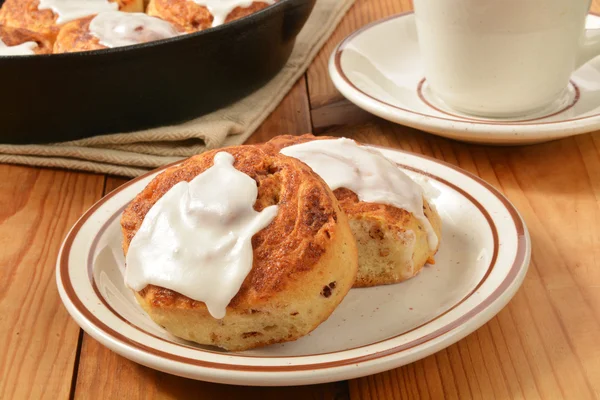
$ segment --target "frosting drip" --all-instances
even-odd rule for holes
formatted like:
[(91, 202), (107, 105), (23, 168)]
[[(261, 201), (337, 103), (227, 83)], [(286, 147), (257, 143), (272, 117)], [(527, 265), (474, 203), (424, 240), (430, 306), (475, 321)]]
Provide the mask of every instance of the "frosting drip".
[(56, 23), (61, 24), (77, 19), (100, 13), (101, 12), (118, 10), (118, 4), (104, 0), (39, 0), (38, 10), (43, 10), (48, 9), (53, 11), (57, 16)]
[[(205, 6), (212, 15), (213, 17), (212, 27), (218, 26), (223, 24), (228, 16), (235, 8), (240, 7), (245, 8), (250, 7), (255, 0), (190, 0), (201, 6)], [(257, 0), (270, 5), (275, 3), (275, 0)]]
[(99, 39), (100, 44), (110, 48), (132, 45), (153, 41), (169, 38), (179, 35), (179, 32), (169, 23), (163, 20), (141, 13), (129, 13), (117, 11), (110, 11), (101, 13), (94, 17), (90, 23), (89, 28), (91, 34)]
[(428, 243), (431, 249), (435, 249), (438, 244), (438, 238), (430, 222), (424, 214), (423, 207), (423, 193), (422, 188), (392, 162), (378, 152), (358, 145), (353, 140), (342, 138), (343, 139), (316, 140), (287, 147), (281, 150), (282, 154), (296, 158), (302, 161), (312, 168), (333, 190), (340, 188), (346, 188), (356, 193), (361, 201), (391, 205), (405, 210), (413, 214), (423, 225), (427, 234)]
[(258, 194), (256, 181), (233, 167), (234, 157), (227, 152), (219, 152), (214, 159), (214, 165), (189, 182), (179, 182), (160, 198), (149, 211), (131, 242), (126, 258), (125, 284), (138, 292), (150, 284), (170, 289), (195, 300), (204, 302), (213, 318), (221, 319), (225, 316), (227, 305), (237, 293), (252, 267), (253, 253), (251, 242), (252, 236), (267, 226), (277, 216), (278, 206), (270, 206), (259, 212), (252, 209)]

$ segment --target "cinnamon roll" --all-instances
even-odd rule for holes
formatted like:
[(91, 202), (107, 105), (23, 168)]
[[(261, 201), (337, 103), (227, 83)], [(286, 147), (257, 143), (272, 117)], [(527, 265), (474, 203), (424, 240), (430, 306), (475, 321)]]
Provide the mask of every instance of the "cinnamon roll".
[(274, 154), (281, 152), (306, 162), (330, 185), (343, 210), (348, 217), (352, 231), (357, 242), (359, 266), (355, 287), (364, 287), (401, 282), (418, 274), (425, 264), (434, 262), (434, 256), (438, 249), (441, 236), (441, 220), (435, 209), (424, 197), (422, 189), (394, 164), (379, 153), (363, 147), (348, 139), (328, 137), (317, 137), (309, 134), (301, 136), (278, 136), (262, 146), (268, 152)]
[(9, 27), (0, 25), (0, 56), (19, 55), (48, 54), (52, 52), (52, 41), (49, 37), (30, 31), (23, 29)]
[(26, 29), (54, 38), (63, 24), (81, 18), (97, 14), (104, 11), (111, 11), (120, 10), (126, 12), (144, 12), (143, 0), (5, 0), (0, 10), (0, 25), (3, 25)]
[(213, 27), (247, 16), (274, 4), (276, 0), (263, 0), (259, 1), (245, 0), (150, 0), (147, 9), (148, 14), (168, 21), (176, 25), (186, 32), (195, 32)]
[(140, 13), (128, 13), (117, 11), (101, 12), (97, 15), (76, 20), (65, 24), (59, 31), (54, 47), (54, 53), (78, 52), (132, 45), (169, 38), (176, 36), (180, 34), (173, 25), (163, 20)]
[(268, 154), (255, 146), (237, 146), (208, 152), (191, 158), (157, 176), (129, 205), (122, 215), (123, 248), (126, 258), (125, 283), (135, 291), (137, 300), (154, 321), (176, 336), (199, 343), (237, 351), (296, 339), (308, 333), (329, 317), (355, 281), (357, 266), (356, 246), (349, 224), (334, 195), (322, 179), (301, 161), (279, 154)]

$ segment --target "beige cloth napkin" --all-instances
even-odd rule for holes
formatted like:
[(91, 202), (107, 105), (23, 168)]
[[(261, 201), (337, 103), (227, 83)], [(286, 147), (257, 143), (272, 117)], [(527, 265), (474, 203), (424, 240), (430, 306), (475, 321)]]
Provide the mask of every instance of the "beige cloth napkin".
[(207, 150), (226, 146), (242, 144), (270, 114), (305, 71), (322, 46), (355, 0), (318, 0), (305, 26), (297, 38), (295, 46), (289, 60), (280, 73), (262, 88), (243, 99), (225, 108), (183, 124), (127, 133), (105, 135), (67, 142), (44, 145), (0, 145), (0, 162), (37, 166), (66, 168), (133, 177), (140, 175), (152, 169)]

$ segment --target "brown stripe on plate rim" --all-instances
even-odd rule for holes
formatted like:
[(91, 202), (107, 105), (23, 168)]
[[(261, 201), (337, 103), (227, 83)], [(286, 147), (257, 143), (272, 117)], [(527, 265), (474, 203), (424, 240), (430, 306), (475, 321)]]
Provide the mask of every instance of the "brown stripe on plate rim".
[[(400, 107), (374, 97), (365, 92), (352, 83), (343, 70), (341, 66), (341, 57), (344, 50), (351, 40), (365, 31), (370, 29), (378, 25), (397, 18), (403, 18), (414, 13), (411, 11), (394, 15), (375, 21), (364, 26), (346, 37), (335, 49), (334, 64), (339, 75), (347, 84), (360, 93), (378, 103), (412, 114), (435, 119), (454, 122), (463, 122), (482, 125), (503, 125), (507, 126), (516, 125), (545, 125), (562, 123), (583, 120), (600, 116), (600, 113), (591, 115), (557, 121), (536, 122), (532, 122), (538, 119), (529, 120), (530, 122), (510, 121), (503, 122), (472, 119), (467, 117), (457, 116), (457, 118), (446, 118), (430, 114), (423, 113)], [(429, 103), (425, 103), (429, 106), (447, 115), (454, 115), (432, 107)], [(600, 14), (589, 12), (588, 15), (593, 15), (600, 18)], [(556, 115), (558, 112), (547, 116), (541, 117), (541, 119)], [(577, 85), (576, 88), (579, 92)]]
[(144, 334), (159, 340), (179, 347), (183, 347), (195, 351), (245, 358), (292, 358), (334, 354), (338, 353), (362, 348), (368, 346), (378, 344), (405, 335), (426, 325), (440, 318), (456, 308), (464, 302), (483, 285), (493, 269), (495, 265), (498, 255), (499, 242), (497, 229), (486, 209), (468, 193), (462, 189), (442, 178), (433, 175), (424, 171), (403, 164), (395, 163), (400, 167), (420, 174), (436, 180), (458, 192), (474, 205), (482, 214), (488, 223), (493, 239), (493, 253), (488, 267), (484, 275), (474, 288), (466, 295), (446, 311), (419, 325), (397, 335), (364, 345), (336, 351), (306, 354), (293, 356), (275, 356), (245, 355), (238, 353), (229, 353), (225, 351), (212, 350), (191, 345), (176, 342), (156, 335), (147, 331), (132, 323), (125, 318), (108, 303), (98, 288), (93, 274), (94, 264), (94, 257), (95, 251), (102, 236), (115, 219), (119, 217), (127, 206), (127, 204), (123, 206), (112, 215), (108, 219), (97, 232), (89, 248), (87, 260), (87, 268), (89, 280), (94, 291), (106, 308), (125, 323)]
[[(126, 183), (97, 202), (78, 220), (64, 241), (59, 262), (59, 279), (65, 293), (75, 308), (90, 324), (113, 340), (130, 349), (144, 352), (156, 357), (185, 364), (208, 368), (227, 370), (262, 372), (282, 372), (301, 371), (346, 366), (374, 360), (401, 352), (415, 347), (437, 338), (455, 329), (474, 317), (496, 301), (513, 283), (522, 267), (527, 253), (527, 247), (524, 224), (516, 210), (508, 200), (492, 186), (480, 178), (451, 164), (423, 155), (411, 153), (401, 150), (392, 150), (428, 160), (446, 166), (474, 180), (485, 188), (500, 200), (511, 216), (517, 233), (517, 246), (515, 258), (505, 278), (492, 293), (472, 309), (455, 320), (416, 340), (381, 351), (353, 358), (312, 364), (271, 366), (228, 364), (195, 359), (168, 353), (135, 341), (112, 329), (102, 322), (85, 307), (77, 296), (70, 280), (68, 266), (68, 259), (73, 242), (82, 226), (100, 206), (113, 196), (135, 183), (180, 162), (176, 162), (145, 174)], [(247, 358), (248, 357), (225, 353), (227, 357)], [(394, 340), (390, 338), (382, 341)]]

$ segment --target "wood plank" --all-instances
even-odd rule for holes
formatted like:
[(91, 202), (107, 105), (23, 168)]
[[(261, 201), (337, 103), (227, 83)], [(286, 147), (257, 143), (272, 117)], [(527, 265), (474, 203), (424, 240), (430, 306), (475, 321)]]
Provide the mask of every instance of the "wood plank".
[(67, 232), (84, 211), (101, 197), (105, 177), (98, 175), (7, 165), (0, 165), (0, 246), (0, 343), (2, 347), (0, 354), (0, 398), (5, 399), (65, 399), (69, 397), (80, 329), (70, 317), (60, 301), (55, 282), (55, 265), (60, 245)]
[(275, 136), (284, 134), (299, 135), (312, 132), (310, 113), (306, 82), (304, 74), (294, 85), (288, 94), (275, 110), (248, 139), (245, 144), (263, 143)]
[[(139, 365), (124, 358), (109, 350), (84, 333), (77, 377), (75, 395), (75, 399), (151, 398), (172, 399), (199, 398), (254, 398), (277, 399), (284, 397), (291, 399), (341, 399), (348, 398), (347, 382), (330, 384), (289, 388), (242, 387), (207, 383), (178, 377), (153, 370)], [(249, 139), (247, 143), (256, 143), (263, 142), (279, 134), (302, 134), (311, 131), (311, 126), (306, 88), (306, 82), (303, 76), (294, 86), (292, 90), (274, 112)], [(123, 178), (107, 177), (105, 192), (108, 193), (127, 181)]]
[(160, 372), (140, 365), (126, 359), (112, 352), (90, 337), (86, 336), (83, 343), (79, 373), (75, 398), (88, 399), (235, 399), (310, 399), (341, 399), (348, 398), (347, 387), (345, 383), (332, 384), (286, 388), (247, 387), (208, 383), (179, 377)]
[(329, 129), (334, 129), (340, 126), (363, 124), (378, 118), (361, 109), (349, 101), (344, 99), (333, 103), (327, 104), (311, 110), (311, 116), (313, 123), (313, 131), (317, 134)]
[(351, 399), (406, 398), (528, 398), (564, 398), (591, 399), (600, 397), (600, 297), (598, 290), (600, 286), (600, 169), (600, 132), (534, 146), (514, 147), (492, 147), (468, 145), (428, 135), (413, 129), (379, 121), (369, 125), (341, 128), (330, 133), (334, 135), (350, 137), (364, 142), (408, 150), (434, 156), (477, 174), (504, 192), (520, 211), (529, 227), (533, 243), (533, 260), (522, 288), (508, 306), (486, 325), (456, 344), (436, 354), (401, 368), (375, 376), (349, 381)]
[(122, 177), (118, 176), (107, 176), (106, 179), (104, 190), (104, 195), (105, 195), (111, 192), (116, 189), (120, 186), (130, 180), (127, 178)]
[(326, 105), (342, 101), (344, 99), (341, 95), (335, 88), (329, 77), (328, 70), (328, 63), (330, 55), (337, 44), (347, 36), (359, 28), (371, 22), (382, 18), (386, 16), (411, 10), (412, 8), (411, 0), (356, 0), (356, 2), (343, 19), (333, 34), (317, 55), (307, 72), (308, 83), (311, 109), (317, 109)]

